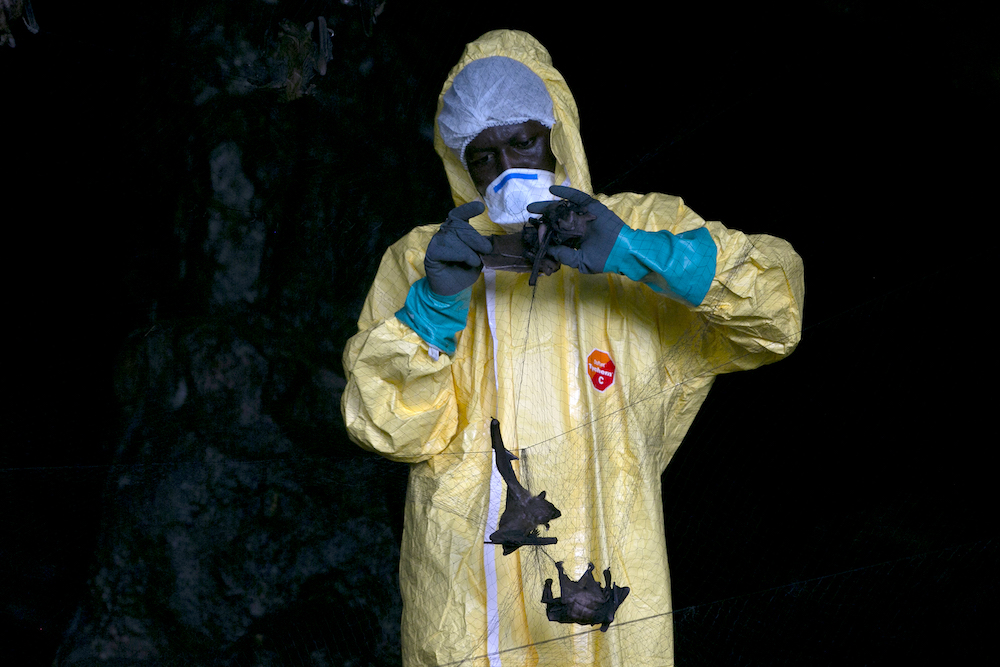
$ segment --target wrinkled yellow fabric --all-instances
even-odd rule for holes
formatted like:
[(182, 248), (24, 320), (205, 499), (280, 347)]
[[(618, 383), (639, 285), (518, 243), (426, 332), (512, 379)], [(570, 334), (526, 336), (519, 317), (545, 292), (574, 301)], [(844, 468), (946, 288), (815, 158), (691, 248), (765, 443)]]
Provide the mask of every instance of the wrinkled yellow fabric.
[[(495, 273), (495, 289), (483, 277), (474, 285), (467, 325), (452, 356), (431, 357), (426, 342), (395, 318), (410, 285), (423, 276), (424, 250), (439, 225), (419, 226), (387, 250), (343, 359), (349, 380), (341, 405), (349, 433), (360, 446), (395, 460), (411, 463), (400, 570), (403, 601), (402, 636), (404, 665), (620, 665), (624, 667), (660, 667), (674, 663), (670, 594), (661, 497), (661, 475), (719, 373), (753, 368), (787, 356), (799, 342), (803, 296), (802, 262), (788, 243), (768, 235), (746, 235), (700, 218), (675, 196), (627, 194), (597, 197), (634, 229), (679, 232), (706, 225), (718, 247), (717, 272), (705, 302), (692, 309), (618, 275), (583, 275), (566, 266), (552, 276), (539, 278), (534, 296), (526, 274)], [(445, 84), (442, 94), (463, 66), (477, 58), (501, 54), (522, 61), (542, 78), (553, 98), (556, 120), (550, 143), (558, 160), (557, 181), (591, 193), (575, 102), (544, 48), (526, 33), (495, 30), (469, 45)], [(544, 534), (558, 537), (557, 545), (524, 548), (509, 555), (484, 556), (484, 538), (497, 528), (487, 520), (502, 511), (503, 495), (489, 489), (494, 467), (489, 430), (491, 416), (499, 418), (506, 444), (521, 460), (513, 462), (520, 478), (534, 495), (543, 490), (563, 513)], [(540, 600), (545, 578), (557, 579), (553, 561), (561, 561), (575, 581), (593, 561), (597, 575), (610, 566), (615, 584), (632, 588), (609, 630), (548, 621)], [(435, 144), (444, 163), (457, 206), (478, 195), (462, 164), (437, 136)], [(614, 383), (602, 392), (593, 387), (586, 364), (593, 350), (605, 351), (615, 364)], [(471, 221), (483, 234), (502, 233), (485, 214)], [(494, 348), (488, 295), (493, 295)], [(494, 607), (497, 622), (489, 627), (487, 616)]]

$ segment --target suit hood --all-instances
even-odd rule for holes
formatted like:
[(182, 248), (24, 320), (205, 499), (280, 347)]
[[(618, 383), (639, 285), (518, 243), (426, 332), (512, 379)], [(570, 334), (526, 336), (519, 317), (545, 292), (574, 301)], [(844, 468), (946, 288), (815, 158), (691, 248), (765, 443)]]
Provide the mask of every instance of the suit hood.
[[(435, 119), (434, 146), (444, 165), (455, 205), (459, 206), (472, 201), (481, 200), (469, 173), (457, 156), (443, 141), (438, 121), (443, 105), (444, 95), (451, 87), (457, 74), (473, 61), (494, 56), (511, 58), (525, 65), (541, 79), (552, 99), (555, 122), (551, 130), (550, 147), (557, 160), (556, 183), (563, 183), (568, 178), (572, 187), (592, 194), (589, 170), (579, 130), (579, 119), (577, 105), (562, 75), (554, 68), (548, 51), (533, 37), (525, 32), (510, 30), (495, 30), (487, 33), (467, 45), (459, 61), (450, 72), (440, 94)], [(477, 227), (500, 228), (489, 221), (487, 212), (470, 221)]]

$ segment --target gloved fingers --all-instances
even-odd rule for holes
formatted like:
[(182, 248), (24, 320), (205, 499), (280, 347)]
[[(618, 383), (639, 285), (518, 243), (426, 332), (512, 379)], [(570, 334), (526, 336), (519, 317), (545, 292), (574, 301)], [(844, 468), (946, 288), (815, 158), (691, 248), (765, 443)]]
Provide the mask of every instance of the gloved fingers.
[(566, 246), (550, 246), (548, 249), (548, 255), (560, 263), (580, 270), (580, 251), (576, 249)]
[(593, 202), (597, 203), (591, 196), (581, 191), (568, 186), (554, 185), (548, 189), (552, 194), (570, 201), (575, 204), (586, 207)]
[(493, 252), (493, 242), (478, 232), (468, 223), (463, 220), (462, 222), (448, 221), (449, 232), (453, 233), (463, 245), (481, 255), (487, 255)]
[(454, 235), (450, 234), (442, 237), (434, 237), (429, 244), (426, 254), (428, 260), (439, 262), (461, 263), (473, 267), (481, 265), (481, 254), (486, 254), (492, 250), (492, 243), (487, 239), (480, 237), (487, 247), (485, 252), (479, 253), (464, 240)]
[(534, 214), (543, 214), (551, 208), (553, 208), (559, 205), (560, 201), (556, 200), (556, 201), (549, 200), (547, 201), (543, 201), (533, 202), (527, 205), (527, 211)]
[(472, 201), (455, 208), (450, 211), (449, 216), (450, 219), (455, 218), (468, 222), (471, 218), (482, 214), (485, 210), (485, 206), (482, 202), (476, 201)]
[[(611, 212), (605, 206), (585, 192), (567, 186), (555, 185), (549, 188), (549, 192), (582, 208), (593, 215), (598, 216)], [(544, 213), (549, 207), (557, 206), (561, 200), (553, 202), (536, 202), (528, 205), (529, 212), (538, 213)]]
[(486, 237), (477, 232), (463, 216), (469, 211), (462, 211), (470, 207), (477, 208), (480, 213), (485, 210), (480, 202), (472, 202), (453, 210), (448, 219), (441, 227), (440, 232), (455, 236), (459, 241), (479, 254), (489, 254), (493, 250), (492, 242)]

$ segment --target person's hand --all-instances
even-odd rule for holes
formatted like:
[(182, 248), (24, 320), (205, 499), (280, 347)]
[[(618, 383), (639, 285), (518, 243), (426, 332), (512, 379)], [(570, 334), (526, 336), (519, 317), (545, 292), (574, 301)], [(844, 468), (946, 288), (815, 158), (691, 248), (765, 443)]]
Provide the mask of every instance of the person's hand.
[(482, 213), (486, 207), (480, 202), (474, 201), (451, 210), (446, 221), (432, 238), (425, 253), (425, 271), (429, 287), (435, 293), (442, 296), (452, 296), (471, 286), (478, 279), (483, 263), (480, 255), (492, 252), (493, 248), (491, 241), (474, 230), (467, 220)]
[[(593, 215), (594, 219), (587, 222), (587, 227), (580, 241), (578, 249), (564, 245), (550, 246), (547, 253), (558, 262), (576, 268), (582, 273), (596, 274), (604, 272), (606, 262), (617, 240), (624, 223), (616, 214), (586, 193), (566, 186), (553, 185), (548, 189), (551, 193), (585, 208), (587, 212)], [(535, 214), (543, 214), (550, 208), (558, 206), (559, 202), (535, 202), (528, 205), (526, 210)]]

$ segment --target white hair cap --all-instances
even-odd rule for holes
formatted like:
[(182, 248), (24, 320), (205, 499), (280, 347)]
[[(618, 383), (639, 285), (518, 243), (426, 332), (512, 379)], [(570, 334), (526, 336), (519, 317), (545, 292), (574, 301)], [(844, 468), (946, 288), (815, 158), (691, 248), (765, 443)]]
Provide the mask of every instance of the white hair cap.
[(468, 144), (486, 128), (521, 123), (534, 120), (551, 129), (555, 122), (551, 98), (541, 78), (521, 62), (504, 56), (491, 56), (475, 60), (467, 65), (455, 76), (452, 86), (443, 96), (443, 105), (437, 121), (442, 139), (455, 153), (466, 168), (465, 151)]

